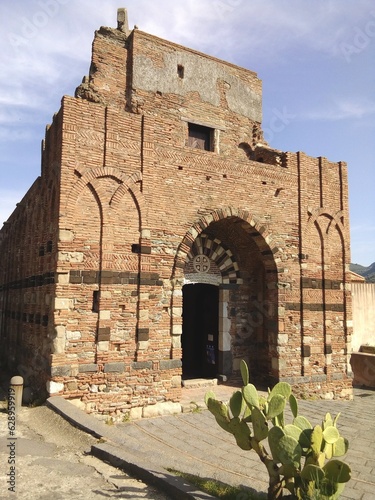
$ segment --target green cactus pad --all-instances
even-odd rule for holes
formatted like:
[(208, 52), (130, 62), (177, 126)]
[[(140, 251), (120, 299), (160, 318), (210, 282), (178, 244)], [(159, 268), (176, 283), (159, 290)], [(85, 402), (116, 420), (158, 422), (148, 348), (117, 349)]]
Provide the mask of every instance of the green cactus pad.
[(333, 423), (334, 427), (337, 427), (337, 423), (339, 416), (340, 418), (341, 412), (339, 412), (334, 419)]
[(344, 455), (347, 453), (349, 445), (348, 440), (340, 436), (338, 440), (333, 444), (333, 456), (335, 457), (339, 457)]
[(273, 458), (276, 463), (280, 463), (281, 461), (278, 454), (279, 450), (279, 442), (281, 438), (285, 436), (285, 434), (281, 427), (275, 426), (270, 429), (268, 435), (268, 441), (271, 453)]
[(323, 430), (330, 426), (333, 426), (333, 421), (330, 413), (326, 413), (326, 414), (323, 421), (322, 426)]
[(252, 410), (252, 421), (255, 439), (259, 442), (267, 438), (268, 434), (268, 426), (265, 415), (264, 415), (262, 411), (255, 407)]
[(302, 448), (308, 450), (310, 450), (311, 444), (311, 436), (313, 431), (314, 430), (309, 428), (307, 429), (303, 429), (300, 435), (299, 442)]
[(310, 464), (318, 466), (322, 469), (326, 461), (326, 456), (324, 452), (319, 452), (318, 456), (313, 456), (311, 453), (306, 459), (305, 465)]
[(212, 413), (216, 416), (219, 416), (225, 419), (228, 419), (228, 408), (226, 404), (222, 402), (212, 398), (207, 399), (207, 407), (211, 413)]
[(215, 416), (215, 419), (217, 423), (221, 428), (227, 432), (232, 434), (232, 431), (229, 424), (229, 421), (224, 420), (220, 417)]
[(250, 381), (249, 374), (249, 372), (247, 364), (244, 360), (241, 360), (240, 365), (240, 370), (244, 386), (248, 385)]
[(245, 404), (245, 408), (243, 413), (242, 420), (246, 422), (251, 422), (251, 410), (249, 406)]
[(213, 391), (209, 391), (207, 392), (206, 392), (204, 400), (207, 407), (208, 405), (209, 398), (210, 399), (216, 400), (216, 396), (214, 392)]
[(234, 436), (237, 444), (241, 449), (246, 450), (251, 450), (252, 448), (250, 441), (251, 434), (248, 426), (242, 419), (241, 421), (237, 416), (230, 421), (229, 425), (230, 431)]
[(301, 474), (301, 478), (304, 480), (309, 481), (313, 481), (317, 484), (320, 484), (323, 479), (325, 475), (324, 470), (316, 465), (308, 464), (302, 469)]
[(285, 397), (285, 399), (289, 399), (289, 397), (291, 393), (291, 385), (285, 382), (278, 382), (272, 389), (269, 395), (268, 400), (270, 400), (276, 393)]
[(251, 407), (255, 407), (259, 408), (259, 398), (258, 393), (256, 387), (252, 384), (248, 384), (242, 388), (242, 390), (243, 396), (247, 404)]
[(289, 399), (289, 404), (294, 418), (296, 418), (298, 414), (298, 404), (297, 400), (293, 394), (290, 394)]
[(292, 424), (286, 424), (283, 429), (286, 435), (288, 435), (292, 437), (297, 440), (300, 444), (301, 445), (300, 441), (300, 437), (302, 432), (302, 430), (296, 426)]
[(326, 477), (330, 482), (335, 483), (345, 483), (349, 481), (351, 477), (351, 470), (348, 464), (339, 460), (333, 459), (328, 462), (323, 468)]
[(278, 443), (278, 456), (280, 460), (283, 465), (292, 465), (297, 468), (299, 467), (302, 455), (302, 450), (297, 440), (290, 436), (285, 435), (281, 437)]
[(326, 457), (324, 453), (322, 452), (320, 452), (317, 460), (318, 464), (322, 469), (323, 467), (324, 466)]
[(283, 428), (285, 424), (284, 417), (284, 412), (282, 412), (282, 413), (278, 415), (272, 419), (272, 422), (274, 426), (278, 426)]
[(340, 436), (338, 431), (337, 428), (331, 425), (326, 427), (323, 432), (323, 437), (325, 442), (331, 444), (333, 444), (337, 442)]
[(326, 457), (326, 459), (330, 460), (332, 458), (333, 454), (333, 444), (329, 443), (326, 442), (324, 446), (323, 451)]
[(321, 426), (320, 425), (316, 425), (313, 430), (310, 439), (312, 452), (315, 458), (318, 457), (319, 454), (321, 450), (323, 441), (323, 431)]
[(242, 392), (240, 391), (236, 391), (236, 393), (235, 391), (230, 399), (229, 404), (229, 406), (233, 417), (237, 417), (240, 415), (242, 407), (243, 407), (243, 401)]
[(301, 416), (298, 416), (293, 420), (293, 424), (300, 428), (302, 430), (308, 429), (312, 429), (312, 425), (311, 424), (305, 417)]
[(285, 408), (286, 401), (284, 396), (276, 393), (271, 397), (269, 399), (267, 413), (267, 419), (271, 419), (283, 413), (283, 412)]
[(287, 464), (285, 465), (283, 465), (279, 468), (278, 473), (285, 478), (293, 478), (296, 474), (296, 469), (293, 465)]

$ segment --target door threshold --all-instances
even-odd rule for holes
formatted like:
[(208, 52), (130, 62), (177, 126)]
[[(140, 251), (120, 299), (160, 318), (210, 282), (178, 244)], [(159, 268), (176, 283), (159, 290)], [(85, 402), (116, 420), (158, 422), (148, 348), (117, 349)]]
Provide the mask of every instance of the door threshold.
[(218, 379), (216, 378), (211, 379), (207, 378), (195, 378), (197, 379), (192, 379), (182, 380), (182, 386), (188, 389), (203, 387), (210, 387), (218, 385)]

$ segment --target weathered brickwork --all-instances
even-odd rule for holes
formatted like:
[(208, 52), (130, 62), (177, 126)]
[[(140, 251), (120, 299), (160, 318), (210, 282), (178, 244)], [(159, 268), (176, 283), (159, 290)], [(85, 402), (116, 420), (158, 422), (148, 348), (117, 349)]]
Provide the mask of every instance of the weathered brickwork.
[[(237, 376), (242, 357), (250, 363), (253, 379), (270, 384), (278, 380), (288, 380), (304, 393), (327, 397), (351, 397), (350, 365), (351, 315), (347, 165), (274, 149), (263, 140), (261, 124), (261, 82), (254, 73), (140, 31), (102, 28), (95, 35), (90, 74), (77, 89), (75, 97), (63, 96), (61, 108), (47, 129), (43, 146), (41, 174), (0, 232), (0, 328), (3, 363), (25, 376), (28, 386), (82, 402), (88, 411), (120, 415), (134, 408), (162, 402), (179, 402), (182, 377)], [(199, 146), (204, 139), (207, 150)]]

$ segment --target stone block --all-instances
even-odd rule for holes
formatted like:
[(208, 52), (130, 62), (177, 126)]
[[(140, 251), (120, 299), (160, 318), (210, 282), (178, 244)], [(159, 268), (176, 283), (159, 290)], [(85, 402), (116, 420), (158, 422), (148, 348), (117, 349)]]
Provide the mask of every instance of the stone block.
[(137, 331), (137, 337), (139, 342), (149, 341), (149, 328), (139, 328)]
[(74, 232), (70, 230), (62, 229), (61, 228), (58, 235), (59, 241), (64, 242), (72, 242), (74, 239)]
[(181, 404), (172, 402), (159, 402), (154, 405), (144, 406), (142, 416), (145, 418), (157, 417), (158, 416), (171, 415), (181, 413)]
[(46, 386), (48, 394), (52, 395), (51, 396), (59, 393), (63, 391), (64, 389), (64, 384), (60, 382), (48, 381)]
[(81, 338), (81, 332), (77, 331), (68, 331), (67, 330), (66, 335), (67, 340), (77, 340)]
[(152, 368), (152, 362), (150, 361), (141, 361), (139, 362), (133, 362), (132, 364), (132, 368), (136, 370), (146, 370), (144, 369), (151, 370)]
[(54, 309), (57, 310), (72, 310), (74, 307), (74, 303), (73, 299), (67, 298), (56, 297), (54, 301)]
[(111, 311), (109, 310), (100, 310), (99, 313), (99, 319), (102, 320), (110, 320), (111, 318)]
[(98, 370), (98, 365), (93, 363), (89, 363), (87, 364), (80, 364), (78, 368), (79, 373), (84, 373), (97, 372)]
[(173, 324), (172, 329), (172, 335), (182, 335), (182, 324)]
[(99, 341), (97, 344), (98, 351), (103, 352), (105, 352), (109, 350), (109, 341)]
[(182, 363), (180, 359), (173, 359), (169, 360), (160, 360), (160, 370), (167, 370), (179, 368), (182, 366)]
[(52, 366), (51, 369), (51, 376), (54, 377), (65, 377), (70, 375), (71, 373), (71, 366), (69, 365), (64, 365), (60, 366)]
[(137, 345), (137, 349), (140, 351), (144, 351), (148, 349), (149, 345), (149, 341), (138, 341)]
[(103, 328), (98, 328), (98, 342), (107, 341), (111, 340), (110, 339), (110, 328), (108, 327), (101, 327)]
[(121, 362), (109, 362), (111, 363), (106, 363), (104, 366), (104, 372), (107, 373), (111, 373), (116, 372), (123, 373), (125, 370), (125, 363)]
[(62, 252), (58, 252), (58, 254), (57, 258), (59, 262), (76, 263), (82, 263), (84, 259), (84, 254), (81, 252), (70, 252), (60, 251)]
[(177, 388), (181, 387), (182, 381), (182, 380), (181, 376), (176, 375), (171, 378), (171, 387)]
[(282, 335), (281, 332), (278, 336), (278, 345), (287, 345), (288, 343), (288, 338), (289, 340), (288, 334), (283, 333)]
[(130, 409), (129, 416), (130, 420), (138, 420), (142, 418), (143, 410), (143, 408), (141, 407), (135, 407)]

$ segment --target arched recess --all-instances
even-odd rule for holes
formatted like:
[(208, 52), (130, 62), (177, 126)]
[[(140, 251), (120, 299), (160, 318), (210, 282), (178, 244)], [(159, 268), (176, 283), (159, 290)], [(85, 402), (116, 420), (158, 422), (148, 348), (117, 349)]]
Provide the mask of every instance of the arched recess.
[[(78, 292), (84, 297), (87, 305), (85, 311), (80, 313), (86, 315), (86, 321), (82, 321), (82, 335), (91, 342), (100, 336), (95, 334), (101, 329), (110, 330), (110, 341), (122, 341), (129, 339), (129, 350), (135, 351), (135, 336), (131, 334), (136, 331), (139, 314), (139, 296), (136, 304), (127, 287), (119, 287), (118, 293), (114, 294), (112, 302), (104, 299), (105, 293), (113, 287), (111, 280), (129, 279), (120, 277), (120, 273), (138, 273), (149, 268), (148, 257), (131, 251), (132, 245), (141, 245), (143, 241), (142, 230), (148, 229), (147, 206), (139, 186), (141, 176), (138, 172), (129, 176), (122, 173), (119, 169), (103, 167), (88, 170), (81, 174), (76, 170), (76, 182), (69, 194), (63, 221), (64, 237), (68, 239), (69, 254), (65, 258), (77, 260), (69, 264), (69, 270), (83, 271), (84, 286), (77, 285)], [(123, 309), (132, 310), (131, 318), (124, 318)]]
[(74, 212), (73, 208), (82, 191), (88, 186), (97, 190), (98, 179), (113, 179), (114, 185), (111, 194), (107, 202), (110, 208), (116, 210), (122, 202), (123, 197), (130, 194), (133, 199), (139, 213), (142, 218), (140, 223), (143, 228), (148, 228), (148, 213), (147, 206), (143, 194), (140, 190), (140, 183), (142, 179), (142, 173), (136, 172), (129, 176), (125, 174), (116, 168), (110, 167), (97, 167), (86, 171), (82, 174), (77, 168), (75, 172), (77, 180), (72, 189), (66, 198), (65, 209), (64, 211), (67, 215), (67, 225), (69, 219), (74, 220)]
[[(174, 287), (173, 294), (176, 311), (172, 316), (173, 320), (172, 330), (174, 347), (180, 342), (182, 349), (182, 362), (184, 375), (184, 336), (189, 334), (185, 326), (187, 312), (184, 307), (184, 287), (197, 285), (197, 293), (202, 293), (202, 285), (215, 286), (219, 289), (218, 300), (218, 334), (216, 366), (216, 375), (232, 376), (238, 374), (240, 360), (245, 359), (249, 364), (253, 379), (267, 382), (271, 374), (271, 357), (276, 350), (278, 321), (277, 315), (278, 307), (277, 268), (275, 256), (281, 250), (274, 245), (272, 235), (248, 212), (230, 207), (206, 214), (197, 221), (185, 235), (176, 256), (172, 283)], [(207, 359), (210, 359), (209, 345), (211, 332), (202, 332), (208, 336), (205, 343)], [(177, 309), (182, 306), (183, 316), (180, 324)]]
[[(346, 289), (346, 248), (344, 219), (342, 211), (333, 212), (323, 207), (319, 207), (313, 210), (309, 209), (308, 213), (310, 217), (307, 226), (306, 240), (311, 244), (306, 250), (310, 267), (316, 264), (315, 277), (321, 279), (322, 285), (320, 289), (307, 291), (312, 295), (315, 302), (323, 304), (321, 315), (321, 325), (320, 329), (315, 326), (313, 334), (304, 328), (303, 335), (312, 338), (315, 344), (314, 354), (309, 357), (310, 370), (314, 372), (331, 374), (340, 366), (339, 371), (351, 371), (350, 364), (350, 335), (348, 331), (348, 309), (348, 301), (352, 300)], [(321, 339), (317, 333), (321, 330)], [(317, 318), (318, 312), (313, 312)], [(314, 324), (319, 325), (319, 320)]]

